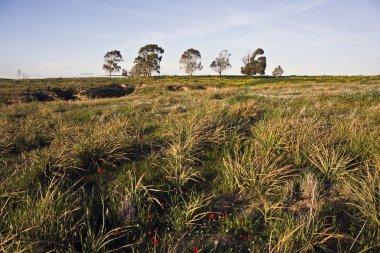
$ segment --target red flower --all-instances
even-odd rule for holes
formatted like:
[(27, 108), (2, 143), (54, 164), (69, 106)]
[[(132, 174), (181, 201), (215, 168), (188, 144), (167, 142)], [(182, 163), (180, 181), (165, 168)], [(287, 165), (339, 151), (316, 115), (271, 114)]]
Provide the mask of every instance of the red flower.
[(247, 240), (248, 239), (248, 235), (246, 234), (242, 234), (242, 238), (243, 240)]
[(152, 213), (148, 213), (148, 216), (147, 217), (149, 220), (153, 218), (153, 214)]
[(98, 169), (99, 173), (103, 174), (104, 172), (105, 174), (105, 169), (103, 167), (99, 167)]
[(156, 237), (157, 236), (153, 236), (152, 239), (154, 245), (158, 245), (159, 241)]
[(148, 235), (151, 236), (152, 236), (152, 232), (150, 231), (148, 231)]
[(227, 218), (228, 214), (227, 211), (224, 211), (222, 215), (223, 218)]
[(199, 252), (199, 248), (198, 247), (194, 247), (193, 250), (194, 253), (198, 253)]
[(239, 219), (240, 223), (243, 223), (244, 222), (244, 218), (242, 217), (240, 218)]
[(165, 175), (162, 176), (164, 177), (162, 177), (164, 181), (169, 181), (169, 176)]
[(212, 213), (210, 214), (209, 214), (208, 218), (210, 219), (214, 219), (215, 217), (216, 216)]

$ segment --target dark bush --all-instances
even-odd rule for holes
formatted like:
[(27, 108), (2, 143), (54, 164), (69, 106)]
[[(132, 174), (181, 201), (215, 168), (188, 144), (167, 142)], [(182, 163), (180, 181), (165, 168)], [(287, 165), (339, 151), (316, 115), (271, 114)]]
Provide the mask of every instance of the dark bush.
[(23, 96), (22, 101), (24, 102), (39, 101), (44, 102), (53, 101), (54, 99), (52, 95), (47, 92), (41, 91), (33, 91), (27, 90), (23, 92)]
[(179, 86), (170, 85), (166, 87), (168, 88), (167, 89), (170, 91), (176, 91), (180, 90), (181, 87)]
[(190, 89), (195, 90), (206, 90), (206, 87), (202, 85), (196, 84), (198, 85), (193, 85), (189, 86)]
[(116, 84), (110, 84), (112, 85), (102, 87), (92, 88), (91, 88), (86, 91), (86, 95), (90, 98), (98, 98), (117, 97), (121, 97), (131, 93), (134, 91), (134, 87), (126, 87)]
[(168, 88), (167, 89), (170, 91), (185, 91), (190, 89), (189, 87), (185, 86), (180, 86), (170, 85), (166, 87)]
[(54, 87), (49, 90), (52, 91), (56, 94), (56, 96), (59, 98), (65, 100), (75, 100), (76, 98), (75, 94), (75, 90), (72, 88), (66, 89), (66, 90), (56, 87)]

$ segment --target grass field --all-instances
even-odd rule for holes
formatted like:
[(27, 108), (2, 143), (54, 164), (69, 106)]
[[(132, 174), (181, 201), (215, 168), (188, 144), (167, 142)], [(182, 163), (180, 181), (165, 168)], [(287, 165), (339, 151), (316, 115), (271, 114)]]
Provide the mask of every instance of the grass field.
[[(0, 252), (270, 252), (380, 252), (380, 76), (336, 77), (318, 77), (247, 78), (243, 77), (192, 77), (111, 78), (20, 80), (0, 80)], [(80, 99), (66, 101), (59, 99), (49, 102), (20, 102), (27, 91), (47, 91), (57, 88), (71, 89)], [(133, 93), (115, 98), (89, 99), (84, 95), (88, 89), (112, 85), (132, 86)]]

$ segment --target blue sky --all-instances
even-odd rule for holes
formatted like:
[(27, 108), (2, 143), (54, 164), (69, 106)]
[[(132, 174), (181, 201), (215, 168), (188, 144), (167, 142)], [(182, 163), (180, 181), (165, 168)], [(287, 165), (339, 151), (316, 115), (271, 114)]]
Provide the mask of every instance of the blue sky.
[(82, 73), (91, 73), (95, 76), (107, 74), (102, 70), (103, 55), (110, 50), (120, 50), (124, 58), (122, 67), (130, 69), (140, 47), (153, 42), (165, 49), (161, 66), (161, 75), (183, 75), (178, 64), (182, 52), (191, 47), (200, 50), (204, 69), (196, 74), (217, 74), (208, 67), (220, 51), (226, 49), (232, 54), (231, 58), (232, 68), (224, 74), (240, 74), (241, 58), (249, 51), (260, 47), (264, 49), (268, 64), (266, 73), (270, 74), (277, 65), (282, 65), (286, 75), (339, 75), (380, 74), (380, 0), (374, 0), (197, 0), (186, 1), (181, 0), (0, 0), (0, 77), (15, 78), (17, 69), (20, 69), (31, 78), (81, 76)]

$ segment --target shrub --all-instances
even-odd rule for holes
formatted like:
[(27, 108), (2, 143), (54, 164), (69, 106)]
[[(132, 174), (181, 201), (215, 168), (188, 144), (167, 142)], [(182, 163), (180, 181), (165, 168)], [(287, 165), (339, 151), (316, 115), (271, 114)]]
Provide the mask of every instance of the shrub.
[(135, 88), (131, 87), (124, 87), (120, 85), (116, 84), (112, 84), (107, 86), (94, 88), (90, 88), (90, 89), (86, 91), (86, 95), (90, 98), (102, 98), (117, 97), (121, 97), (129, 94), (133, 92)]
[(75, 100), (76, 98), (75, 94), (75, 90), (72, 88), (67, 89), (63, 89), (56, 87), (54, 87), (50, 89), (50, 91), (55, 92), (56, 96), (64, 100)]
[(285, 183), (294, 176), (295, 170), (288, 166), (284, 166), (281, 161), (282, 157), (280, 156), (272, 156), (269, 152), (265, 155), (255, 155), (255, 145), (251, 142), (237, 139), (236, 142), (223, 160), (224, 162), (224, 180), (227, 187), (230, 190), (248, 191), (261, 198), (265, 198), (268, 196), (279, 195), (283, 190)]
[(25, 91), (24, 91), (22, 95), (23, 95), (22, 101), (24, 102), (28, 102), (37, 101), (44, 102), (53, 101), (54, 99), (52, 95), (47, 92), (43, 91), (33, 91), (27, 90)]

